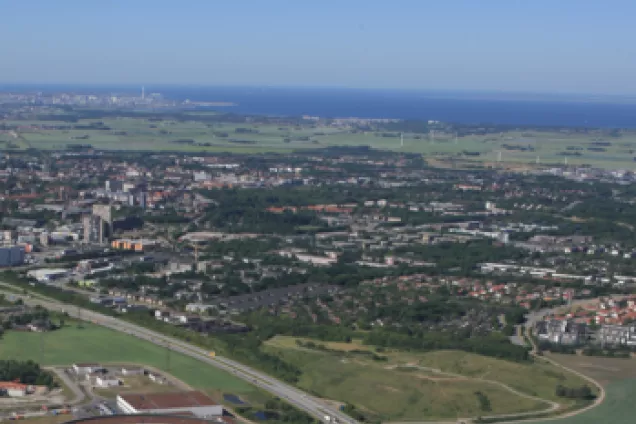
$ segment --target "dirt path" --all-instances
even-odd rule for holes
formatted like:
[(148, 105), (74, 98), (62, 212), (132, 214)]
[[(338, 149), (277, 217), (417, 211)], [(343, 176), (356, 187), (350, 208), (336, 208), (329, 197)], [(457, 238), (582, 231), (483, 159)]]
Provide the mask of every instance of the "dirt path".
[[(598, 406), (605, 400), (606, 394), (605, 390), (601, 384), (592, 378), (580, 372), (565, 366), (551, 359), (544, 356), (539, 356), (537, 352), (537, 348), (532, 338), (528, 338), (533, 348), (531, 353), (534, 357), (542, 359), (553, 365), (572, 373), (584, 379), (595, 386), (599, 389), (599, 394), (593, 403), (583, 408), (553, 417), (541, 418), (534, 418), (530, 421), (554, 421), (578, 415)], [(512, 421), (500, 422), (499, 424), (523, 423), (531, 420), (510, 420)]]
[[(533, 411), (517, 413), (486, 416), (482, 416), (482, 418), (489, 419), (493, 419), (511, 417), (533, 416), (539, 414), (547, 414), (557, 411), (561, 406), (559, 403), (524, 393), (501, 382), (480, 377), (469, 377), (458, 374), (447, 372), (437, 369), (428, 367), (424, 367), (413, 364), (408, 364), (409, 367), (447, 376), (446, 378), (440, 378), (439, 380), (459, 381), (463, 380), (466, 381), (470, 380), (483, 382), (488, 384), (492, 384), (502, 388), (507, 391), (521, 397), (550, 405), (547, 409), (538, 411)], [(464, 418), (459, 420), (469, 422), (473, 419)], [(427, 376), (422, 376), (422, 378), (427, 378)], [(436, 379), (434, 377), (430, 379)]]

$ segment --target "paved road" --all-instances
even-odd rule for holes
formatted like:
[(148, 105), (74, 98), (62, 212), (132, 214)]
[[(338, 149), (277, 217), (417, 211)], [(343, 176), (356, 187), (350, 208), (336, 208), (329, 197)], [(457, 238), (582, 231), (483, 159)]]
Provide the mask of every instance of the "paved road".
[(86, 397), (84, 393), (81, 389), (76, 382), (72, 381), (63, 369), (53, 368), (45, 368), (55, 373), (60, 380), (74, 393), (75, 399), (71, 400), (66, 403), (74, 405), (81, 403)]
[[(88, 310), (79, 308), (74, 305), (64, 304), (55, 300), (41, 296), (37, 298), (11, 293), (16, 297), (21, 298), (25, 304), (38, 304), (50, 310), (65, 312), (73, 317), (95, 322), (95, 323), (117, 331), (125, 332), (134, 336), (197, 359), (205, 363), (228, 372), (252, 384), (277, 396), (298, 408), (321, 420), (327, 415), (337, 418), (341, 423), (358, 424), (354, 419), (314, 397), (290, 385), (277, 380), (266, 374), (225, 357), (218, 356), (211, 358), (208, 351), (199, 347), (128, 322)], [(4, 283), (0, 284), (5, 286), (14, 287)]]

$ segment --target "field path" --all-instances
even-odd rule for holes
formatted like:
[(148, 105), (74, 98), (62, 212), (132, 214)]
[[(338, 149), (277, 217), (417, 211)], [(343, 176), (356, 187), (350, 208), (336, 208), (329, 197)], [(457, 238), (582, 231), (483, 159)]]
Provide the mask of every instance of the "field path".
[[(408, 367), (412, 368), (419, 369), (441, 375), (446, 375), (452, 380), (479, 381), (490, 384), (496, 385), (518, 396), (528, 399), (544, 403), (550, 405), (547, 409), (539, 411), (533, 411), (517, 413), (495, 415), (489, 416), (481, 416), (485, 419), (491, 419), (511, 417), (533, 416), (539, 414), (546, 414), (554, 412), (562, 406), (559, 403), (538, 397), (526, 394), (515, 389), (502, 382), (491, 380), (481, 377), (469, 377), (459, 374), (452, 373), (433, 368), (420, 366), (413, 364), (408, 364)], [(460, 422), (464, 421), (469, 422), (473, 419), (465, 418), (458, 421)], [(426, 379), (426, 376), (421, 377)]]
[(530, 420), (515, 420), (498, 423), (500, 424), (507, 424), (527, 422), (529, 421), (536, 422), (558, 421), (558, 420), (578, 415), (596, 407), (604, 401), (606, 394), (604, 387), (598, 382), (592, 378), (580, 372), (565, 366), (545, 356), (539, 356), (537, 352), (538, 352), (536, 345), (531, 337), (526, 338), (529, 340), (532, 346), (532, 350), (531, 354), (537, 358), (541, 358), (554, 365), (578, 376), (584, 379), (594, 385), (599, 389), (599, 396), (597, 396), (593, 403), (583, 408), (560, 415), (559, 416), (543, 418), (534, 418)]

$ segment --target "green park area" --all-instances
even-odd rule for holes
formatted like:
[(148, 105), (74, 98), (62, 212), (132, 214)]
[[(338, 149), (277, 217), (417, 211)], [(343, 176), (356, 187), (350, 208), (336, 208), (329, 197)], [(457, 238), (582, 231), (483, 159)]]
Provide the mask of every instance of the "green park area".
[(206, 120), (211, 114), (185, 112), (177, 119), (122, 116), (93, 119), (81, 119), (73, 123), (51, 120), (27, 120), (5, 121), (5, 125), (17, 128), (0, 134), (0, 149), (19, 149), (63, 150), (73, 146), (86, 146), (106, 150), (199, 152), (222, 153), (287, 153), (298, 150), (319, 149), (335, 146), (359, 147), (368, 146), (377, 149), (421, 154), (433, 165), (458, 168), (483, 167), (519, 168), (540, 166), (583, 165), (607, 168), (632, 168), (636, 154), (636, 132), (625, 131), (610, 135), (595, 132), (551, 130), (547, 129), (525, 130), (506, 129), (499, 133), (473, 134), (457, 137), (449, 132), (427, 133), (404, 132), (401, 139), (399, 133), (380, 130), (353, 130), (319, 123), (285, 124), (263, 123), (238, 123)]
[(301, 368), (303, 372), (298, 385), (305, 390), (352, 405), (359, 411), (374, 419), (389, 421), (451, 419), (549, 411), (556, 414), (580, 406), (575, 400), (558, 397), (555, 390), (557, 386), (580, 387), (587, 383), (582, 378), (541, 360), (520, 363), (457, 351), (440, 351), (418, 353), (376, 348), (359, 344), (355, 340), (351, 343), (333, 343), (279, 336), (268, 341), (266, 349)]

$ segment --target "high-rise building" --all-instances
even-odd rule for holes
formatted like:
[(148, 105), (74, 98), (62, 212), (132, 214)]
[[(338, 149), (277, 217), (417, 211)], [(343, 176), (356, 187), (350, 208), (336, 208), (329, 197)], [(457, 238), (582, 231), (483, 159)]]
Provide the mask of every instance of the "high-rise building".
[(147, 193), (143, 191), (138, 194), (138, 202), (140, 207), (145, 210), (147, 206)]
[(92, 215), (86, 215), (83, 217), (84, 237), (84, 241), (87, 243), (97, 243), (102, 244), (106, 242), (112, 231), (112, 209), (110, 205), (93, 205)]

